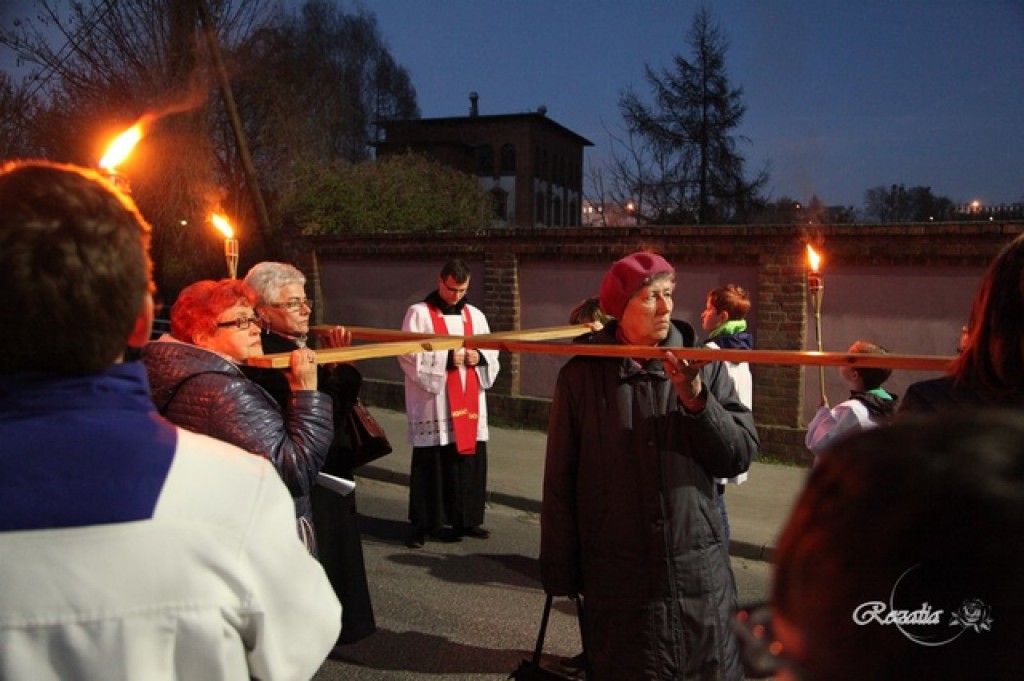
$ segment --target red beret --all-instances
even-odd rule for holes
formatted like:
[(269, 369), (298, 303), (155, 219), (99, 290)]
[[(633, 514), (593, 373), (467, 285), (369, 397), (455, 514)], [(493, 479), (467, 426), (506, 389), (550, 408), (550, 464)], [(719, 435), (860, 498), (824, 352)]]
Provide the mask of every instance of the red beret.
[(615, 262), (604, 277), (600, 291), (600, 305), (602, 310), (616, 318), (620, 318), (627, 304), (646, 279), (660, 273), (675, 273), (674, 268), (662, 257), (656, 254), (647, 252), (636, 252)]

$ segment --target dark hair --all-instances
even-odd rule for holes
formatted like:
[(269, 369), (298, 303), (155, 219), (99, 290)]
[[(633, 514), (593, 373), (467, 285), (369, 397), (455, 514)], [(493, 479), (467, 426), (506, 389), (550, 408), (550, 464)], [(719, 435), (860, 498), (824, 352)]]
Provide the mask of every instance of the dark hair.
[(196, 339), (199, 334), (211, 336), (217, 331), (217, 317), (233, 305), (244, 303), (254, 308), (257, 297), (255, 291), (240, 280), (226, 279), (220, 281), (204, 280), (193, 283), (181, 291), (171, 310), (170, 317), (172, 335), (179, 340), (196, 345)]
[(743, 320), (751, 307), (748, 293), (738, 285), (730, 283), (712, 290), (708, 293), (708, 299), (713, 307), (720, 312), (727, 312), (730, 320)]
[[(869, 390), (879, 388), (885, 381), (889, 379), (892, 373), (892, 369), (886, 368), (864, 367), (857, 367), (853, 370), (861, 377), (864, 389)], [(862, 354), (888, 354), (887, 350), (881, 346), (861, 339), (851, 345), (850, 352)]]
[(602, 310), (597, 296), (593, 296), (583, 300), (575, 306), (570, 313), (569, 320), (569, 324), (584, 324), (590, 322), (598, 322), (604, 325), (613, 318)]
[(969, 318), (967, 343), (950, 370), (955, 379), (993, 397), (1006, 397), (1019, 396), (1024, 388), (1024, 234), (1020, 234), (1003, 248), (988, 268), (976, 293)]
[(122, 355), (151, 287), (151, 266), (148, 254), (150, 228), (131, 200), (93, 170), (43, 161), (9, 163), (0, 170), (0, 324), (0, 375), (29, 370), (68, 375), (98, 374)]
[[(1024, 646), (1020, 646), (1018, 619), (1024, 611), (1024, 543), (1019, 539), (1024, 531), (1024, 414), (994, 411), (941, 417), (912, 415), (893, 425), (856, 433), (835, 443), (811, 474), (784, 530), (774, 557), (773, 614), (799, 633), (804, 652), (797, 660), (816, 679), (908, 679), (1015, 678), (1024, 666)], [(988, 630), (969, 631), (945, 646), (922, 646), (892, 625), (854, 623), (853, 613), (862, 603), (877, 602), (913, 611), (925, 604), (944, 611), (940, 626), (921, 628), (947, 639), (960, 630), (951, 627), (951, 616), (973, 598), (989, 609), (994, 623)]]
[(471, 273), (470, 267), (461, 259), (456, 258), (445, 263), (441, 270), (440, 275), (441, 280), (443, 281), (450, 277), (457, 283), (462, 284), (469, 280)]

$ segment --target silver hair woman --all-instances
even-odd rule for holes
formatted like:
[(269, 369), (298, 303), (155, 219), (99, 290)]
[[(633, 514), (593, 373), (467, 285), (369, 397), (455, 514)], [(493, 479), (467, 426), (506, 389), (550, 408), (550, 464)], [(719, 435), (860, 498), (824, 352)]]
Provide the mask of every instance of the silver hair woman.
[[(356, 508), (356, 492), (343, 497), (321, 487), (314, 487), (310, 495), (319, 556), (330, 581), (343, 605), (343, 628), (338, 643), (350, 643), (370, 635), (376, 628), (365, 568)], [(306, 344), (312, 303), (305, 295), (305, 276), (293, 265), (277, 262), (262, 262), (250, 269), (244, 281), (257, 293), (256, 310), (264, 322), (262, 346), (265, 353), (284, 353)], [(358, 398), (362, 377), (354, 364), (319, 364), (319, 388), (330, 395), (333, 403), (334, 437), (322, 471), (352, 480), (354, 464), (348, 422), (352, 408)], [(279, 402), (285, 403), (290, 399), (289, 388), (280, 371), (246, 369), (247, 373)], [(340, 326), (332, 326), (311, 340), (311, 345), (327, 348), (351, 345), (351, 333)]]
[(304, 346), (309, 331), (309, 325), (313, 302), (305, 296), (305, 288), (306, 278), (300, 270), (290, 264), (277, 262), (261, 262), (251, 268), (245, 278), (245, 283), (257, 293), (256, 311), (264, 322), (263, 327), (265, 332), (279, 334)]

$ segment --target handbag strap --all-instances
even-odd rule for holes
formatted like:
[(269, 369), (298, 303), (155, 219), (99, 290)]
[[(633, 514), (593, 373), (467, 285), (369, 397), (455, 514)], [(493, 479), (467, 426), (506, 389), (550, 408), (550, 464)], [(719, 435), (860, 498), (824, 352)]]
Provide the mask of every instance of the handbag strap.
[(584, 670), (589, 677), (590, 669), (589, 657), (587, 654), (587, 649), (584, 632), (584, 609), (582, 596), (577, 594), (572, 597), (576, 604), (577, 618), (579, 626), (581, 643), (581, 648), (585, 665)]
[(552, 595), (546, 594), (545, 604), (532, 661), (535, 666), (539, 665), (543, 647), (553, 599)]
[[(532, 658), (532, 665), (539, 666), (542, 653), (548, 624), (553, 602), (553, 596), (550, 594), (546, 594), (544, 609)], [(578, 593), (572, 597), (576, 605), (577, 620), (579, 626), (581, 642), (581, 647), (586, 666), (585, 670), (589, 675), (589, 658), (586, 652), (586, 647), (583, 624), (584, 612), (582, 598)]]

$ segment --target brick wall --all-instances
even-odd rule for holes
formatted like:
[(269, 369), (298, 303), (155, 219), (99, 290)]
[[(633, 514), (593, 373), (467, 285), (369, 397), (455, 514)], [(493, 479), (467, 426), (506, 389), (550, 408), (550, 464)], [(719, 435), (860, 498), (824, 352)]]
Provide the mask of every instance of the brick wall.
[[(298, 238), (287, 246), (294, 262), (311, 277), (311, 288), (321, 300), (335, 300), (342, 311), (346, 295), (368, 295), (339, 290), (320, 292), (320, 270), (329, 266), (372, 263), (384, 282), (389, 267), (410, 261), (440, 263), (454, 255), (483, 264), (483, 272), (474, 273), (474, 282), (483, 281), (483, 291), (474, 291), (495, 332), (520, 328), (524, 315), (522, 270), (551, 271), (553, 277), (580, 265), (602, 273), (610, 262), (636, 250), (650, 248), (664, 255), (682, 273), (741, 267), (756, 272), (752, 291), (758, 350), (799, 350), (812, 347), (815, 332), (806, 289), (805, 245), (809, 242), (825, 254), (825, 270), (847, 271), (850, 281), (866, 272), (873, 282), (889, 271), (897, 285), (897, 275), (908, 272), (967, 272), (972, 283), (1004, 244), (1022, 231), (1022, 223), (968, 223), (879, 225), (660, 227), (492, 230), (456, 233), (356, 235)], [(818, 398), (807, 394), (808, 372), (817, 377), (814, 367), (754, 365), (755, 415), (765, 455), (792, 461), (809, 462), (803, 443), (807, 403)], [(521, 393), (522, 357), (504, 353), (500, 378), (489, 396), (489, 410), (496, 421), (544, 428), (548, 400)], [(400, 384), (394, 378), (367, 382), (367, 398), (401, 408)], [(564, 325), (566, 315), (578, 298), (568, 298), (547, 323), (530, 326)], [(408, 291), (389, 292), (385, 284), (366, 289), (396, 299), (408, 295)], [(846, 350), (842, 339), (832, 341), (826, 350)], [(399, 301), (382, 298), (379, 305), (405, 305)]]

